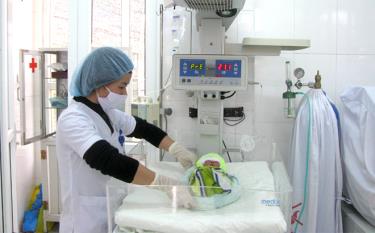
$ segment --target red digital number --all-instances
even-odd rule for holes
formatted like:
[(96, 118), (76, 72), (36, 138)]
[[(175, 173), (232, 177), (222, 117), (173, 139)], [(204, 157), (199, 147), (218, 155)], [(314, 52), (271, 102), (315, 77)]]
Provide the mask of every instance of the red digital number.
[(233, 66), (232, 64), (220, 64), (222, 63), (218, 64), (217, 69), (220, 71), (231, 71)]

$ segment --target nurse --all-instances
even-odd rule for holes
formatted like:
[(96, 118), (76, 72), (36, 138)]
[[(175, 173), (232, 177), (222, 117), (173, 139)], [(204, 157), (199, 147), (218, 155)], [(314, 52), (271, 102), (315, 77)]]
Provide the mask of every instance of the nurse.
[[(107, 233), (107, 220), (105, 190), (106, 183), (111, 176), (128, 183), (143, 185), (179, 185), (178, 181), (171, 178), (156, 174), (132, 158), (125, 156), (123, 148), (124, 136), (142, 138), (155, 146), (168, 151), (172, 155), (174, 155), (184, 168), (189, 168), (198, 157), (186, 149), (181, 145), (171, 139), (163, 130), (139, 118), (116, 109), (125, 105), (127, 94), (127, 86), (131, 80), (133, 67), (131, 60), (121, 50), (109, 47), (102, 47), (91, 52), (73, 74), (70, 90), (73, 99), (70, 105), (59, 117), (57, 129), (57, 154), (60, 177), (62, 208), (60, 223), (60, 233)], [(194, 204), (190, 195), (185, 189), (178, 189), (177, 204), (188, 208)]]

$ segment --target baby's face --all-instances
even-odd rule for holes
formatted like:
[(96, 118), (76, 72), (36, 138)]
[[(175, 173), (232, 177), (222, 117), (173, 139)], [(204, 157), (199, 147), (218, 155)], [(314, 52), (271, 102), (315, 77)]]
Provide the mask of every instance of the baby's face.
[(203, 165), (206, 167), (216, 168), (220, 168), (220, 163), (218, 161), (212, 160), (206, 160)]

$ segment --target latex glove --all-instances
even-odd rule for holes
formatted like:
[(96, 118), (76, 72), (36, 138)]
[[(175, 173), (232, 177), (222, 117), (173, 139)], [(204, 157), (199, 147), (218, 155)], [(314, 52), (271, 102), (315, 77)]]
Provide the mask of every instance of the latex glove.
[(174, 142), (169, 148), (169, 153), (177, 158), (177, 161), (185, 168), (183, 169), (187, 169), (193, 166), (193, 165), (197, 159), (197, 155), (189, 151), (183, 146), (179, 144), (176, 142)]
[[(193, 199), (187, 186), (182, 185), (181, 183), (174, 179), (162, 175), (156, 174), (154, 180), (150, 185), (152, 185), (148, 187), (155, 189), (160, 190), (166, 193), (172, 201), (174, 206), (187, 208), (190, 209), (195, 207), (196, 205), (194, 199)], [(156, 186), (151, 186), (154, 185)]]

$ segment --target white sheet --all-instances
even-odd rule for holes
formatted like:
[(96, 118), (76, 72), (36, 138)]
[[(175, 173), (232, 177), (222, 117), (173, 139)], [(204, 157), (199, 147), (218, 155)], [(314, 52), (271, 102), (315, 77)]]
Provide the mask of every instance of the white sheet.
[(300, 233), (326, 232), (333, 233), (342, 233), (341, 203), (342, 183), (342, 173), (339, 146), (339, 139), (337, 119), (334, 111), (329, 100), (321, 89), (311, 89), (305, 95), (300, 103), (297, 117), (295, 121), (289, 159), (289, 170), (293, 188), (293, 220), (292, 231)]
[[(184, 209), (173, 210), (170, 206), (170, 201), (164, 193), (144, 187), (137, 187), (134, 192), (130, 194), (124, 199), (123, 204), (115, 214), (115, 223), (122, 227), (130, 227), (168, 233), (186, 233), (190, 232), (199, 233), (203, 232), (218, 233), (226, 233), (241, 232), (252, 233), (271, 232), (275, 233), (282, 232), (286, 232), (287, 226), (274, 193), (274, 180), (266, 162), (245, 162), (241, 163), (228, 163), (229, 171), (238, 178), (243, 189), (240, 199), (236, 202), (223, 208), (211, 211), (196, 211)], [(162, 165), (153, 169), (174, 177), (182, 175), (182, 169), (169, 164), (162, 163)]]
[(375, 87), (352, 87), (345, 91), (340, 97), (343, 105), (342, 110), (342, 138), (343, 160), (343, 164), (345, 179), (345, 187), (355, 207), (366, 220), (375, 227), (375, 145), (374, 141), (375, 135)]

